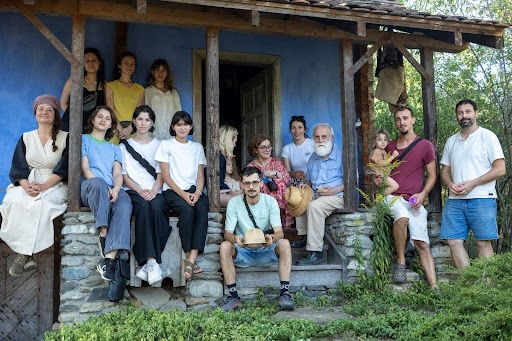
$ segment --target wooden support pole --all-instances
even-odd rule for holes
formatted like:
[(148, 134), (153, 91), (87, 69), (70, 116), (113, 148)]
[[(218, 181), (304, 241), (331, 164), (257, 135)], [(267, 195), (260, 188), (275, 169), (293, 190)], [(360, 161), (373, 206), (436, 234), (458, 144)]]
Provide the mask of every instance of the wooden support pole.
[(70, 112), (69, 139), (69, 148), (68, 185), (69, 189), (68, 196), (68, 203), (70, 211), (77, 212), (81, 210), (80, 195), (81, 161), (81, 138), (83, 122), (82, 123), (83, 97), (83, 83), (84, 71), (83, 67), (84, 51), (85, 23), (85, 16), (81, 15), (73, 15), (72, 20), (72, 55), (78, 60), (80, 64), (71, 66), (71, 87), (69, 108)]
[[(208, 167), (207, 176), (209, 203), (210, 212), (220, 212), (220, 195), (219, 172), (220, 163), (219, 158), (219, 87), (219, 31), (217, 28), (207, 27), (207, 36), (206, 47), (207, 49), (206, 66), (206, 141), (207, 159)], [(201, 124), (197, 121), (196, 124)]]
[[(439, 167), (439, 149), (437, 123), (438, 119), (437, 115), (435, 95), (435, 84), (433, 76), (431, 81), (422, 76), (422, 89), (423, 109), (424, 131), (425, 138), (429, 140), (433, 143), (437, 156), (436, 164), (437, 180), (435, 185), (429, 195), (429, 201), (428, 210), (431, 212), (441, 212), (442, 201), (441, 200), (441, 185)], [(434, 66), (433, 49), (429, 47), (420, 49), (421, 64), (428, 74), (434, 75)]]
[(343, 146), (342, 151), (344, 178), (344, 193), (345, 209), (349, 211), (356, 211), (358, 206), (357, 202), (356, 181), (357, 183), (356, 162), (356, 149), (355, 118), (356, 114), (354, 84), (354, 75), (347, 72), (353, 65), (353, 49), (352, 40), (348, 39), (343, 39), (340, 43), (340, 67), (341, 71), (342, 125), (342, 140)]

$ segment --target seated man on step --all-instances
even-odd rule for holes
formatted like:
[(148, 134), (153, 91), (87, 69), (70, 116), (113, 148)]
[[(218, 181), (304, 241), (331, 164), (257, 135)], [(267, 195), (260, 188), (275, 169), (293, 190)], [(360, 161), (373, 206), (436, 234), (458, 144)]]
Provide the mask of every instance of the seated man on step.
[[(291, 244), (292, 248), (300, 248), (305, 247), (309, 252), (307, 256), (296, 263), (296, 265), (312, 265), (326, 263), (326, 257), (323, 251), (323, 239), (325, 231), (325, 219), (336, 209), (344, 207), (343, 193), (344, 185), (343, 170), (341, 152), (333, 141), (334, 139), (334, 132), (332, 127), (326, 123), (320, 123), (315, 126), (313, 135), (315, 144), (315, 152), (309, 159), (307, 168), (306, 179), (316, 193), (316, 199), (310, 202), (305, 213), (300, 216), (296, 217), (296, 227), (299, 236), (304, 236)], [(307, 186), (302, 183), (301, 187)]]
[[(280, 218), (280, 212), (277, 201), (269, 195), (259, 192), (263, 184), (261, 171), (255, 167), (246, 167), (242, 172), (242, 185), (246, 194), (235, 196), (227, 204), (224, 239), (220, 247), (220, 260), (225, 282), (229, 290), (229, 295), (221, 309), (225, 311), (230, 311), (242, 307), (242, 302), (238, 295), (236, 284), (236, 272), (235, 267), (249, 267), (254, 266), (263, 267), (272, 265), (278, 262), (278, 269), (280, 281), (280, 295), (278, 301), (280, 310), (293, 310), (294, 308), (289, 291), (288, 291), (292, 260), (290, 244), (287, 239), (283, 239), (284, 235)], [(243, 240), (247, 231), (255, 228), (262, 230), (264, 234), (258, 245), (250, 244), (250, 240)]]

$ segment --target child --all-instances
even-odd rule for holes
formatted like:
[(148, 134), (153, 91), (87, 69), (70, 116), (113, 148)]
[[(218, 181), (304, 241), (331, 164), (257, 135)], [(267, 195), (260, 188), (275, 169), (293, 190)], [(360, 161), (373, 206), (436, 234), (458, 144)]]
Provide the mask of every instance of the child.
[(240, 186), (240, 178), (237, 171), (236, 166), (236, 165), (231, 158), (230, 160), (226, 160), (226, 173), (225, 177), (224, 182), (229, 188), (229, 192), (227, 193), (231, 193), (236, 195), (241, 193)]
[(385, 195), (391, 194), (398, 190), (399, 186), (397, 182), (389, 176), (391, 170), (389, 166), (393, 160), (398, 156), (398, 151), (395, 150), (390, 156), (386, 151), (386, 148), (389, 142), (389, 134), (386, 130), (382, 129), (376, 132), (374, 139), (375, 148), (372, 151), (370, 155), (370, 161), (374, 164), (372, 168), (374, 175), (374, 183), (380, 187), (383, 178), (385, 178)]

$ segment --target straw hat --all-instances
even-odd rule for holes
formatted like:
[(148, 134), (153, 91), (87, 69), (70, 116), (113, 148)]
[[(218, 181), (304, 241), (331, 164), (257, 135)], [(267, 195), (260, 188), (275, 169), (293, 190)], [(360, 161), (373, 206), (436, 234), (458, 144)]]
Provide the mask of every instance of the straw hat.
[(262, 246), (262, 244), (266, 242), (265, 237), (263, 231), (258, 228), (254, 228), (247, 230), (244, 237), (244, 241), (243, 245), (244, 245), (251, 248), (257, 248)]
[(313, 192), (311, 187), (307, 186), (300, 188), (295, 186), (291, 186), (286, 189), (285, 195), (285, 199), (288, 204), (288, 208), (292, 216), (295, 217), (302, 215), (306, 210), (308, 205), (311, 201), (313, 196)]

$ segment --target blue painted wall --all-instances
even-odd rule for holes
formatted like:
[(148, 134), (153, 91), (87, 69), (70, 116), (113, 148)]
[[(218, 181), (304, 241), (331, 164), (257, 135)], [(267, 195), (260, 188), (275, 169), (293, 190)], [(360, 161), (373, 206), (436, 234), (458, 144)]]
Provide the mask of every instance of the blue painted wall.
[[(5, 189), (10, 182), (8, 176), (14, 146), (22, 133), (36, 127), (32, 111), (33, 98), (44, 93), (50, 93), (60, 97), (62, 87), (69, 76), (70, 65), (44, 37), (20, 13), (0, 12), (0, 79), (0, 98), (2, 105), (0, 110), (4, 125), (0, 139), (0, 201), (5, 193)], [(291, 115), (304, 115), (310, 127), (319, 122), (330, 122), (336, 129), (336, 144), (341, 145), (341, 111), (338, 48), (338, 42), (267, 35), (253, 35), (230, 32), (220, 32), (220, 50), (279, 55), (281, 67), (282, 114), (283, 146), (293, 140), (287, 126)], [(133, 79), (144, 86), (150, 64), (155, 58), (164, 58), (168, 60), (175, 75), (175, 85), (180, 94), (183, 109), (192, 112), (192, 48), (205, 48), (205, 30), (152, 25), (128, 24), (128, 49), (137, 55), (137, 68)], [(105, 61), (106, 78), (111, 80), (114, 61), (114, 46), (115, 30), (114, 23), (87, 19), (86, 24), (86, 46), (93, 46), (99, 49)], [(71, 18), (39, 15), (39, 17), (70, 50), (71, 40)]]

